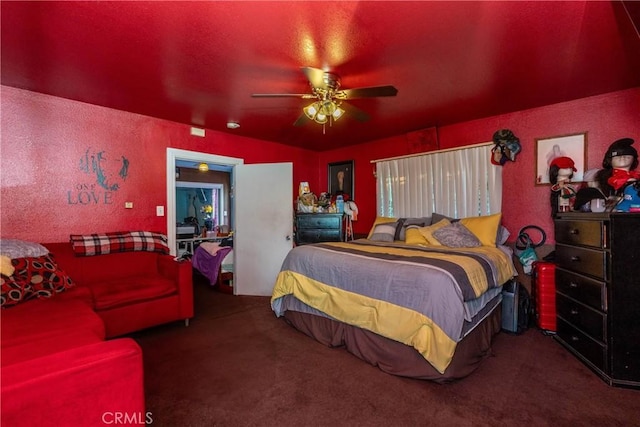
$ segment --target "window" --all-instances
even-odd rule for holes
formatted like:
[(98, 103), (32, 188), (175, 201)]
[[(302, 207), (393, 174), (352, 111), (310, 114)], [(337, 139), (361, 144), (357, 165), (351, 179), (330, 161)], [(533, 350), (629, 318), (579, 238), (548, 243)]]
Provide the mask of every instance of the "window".
[(457, 218), (493, 214), (501, 211), (502, 189), (502, 167), (494, 165), (490, 162), (492, 144), (483, 144), (465, 148), (436, 152), (420, 155), (376, 161), (377, 193), (377, 215), (389, 217), (416, 217), (429, 216), (435, 212), (448, 216)]

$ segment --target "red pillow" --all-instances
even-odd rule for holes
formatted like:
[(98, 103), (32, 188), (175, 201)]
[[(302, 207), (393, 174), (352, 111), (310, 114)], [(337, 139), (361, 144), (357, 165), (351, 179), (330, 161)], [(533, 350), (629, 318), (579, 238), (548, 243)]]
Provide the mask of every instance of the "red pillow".
[(29, 282), (24, 278), (15, 274), (10, 276), (1, 275), (0, 294), (0, 307), (4, 308), (13, 306), (21, 302), (35, 297), (35, 293), (33, 291)]
[(50, 254), (38, 257), (29, 257), (12, 259), (12, 264), (16, 270), (12, 277), (2, 276), (2, 294), (0, 298), (2, 307), (8, 307), (35, 297), (42, 298), (49, 298), (76, 285), (67, 273), (60, 269)]

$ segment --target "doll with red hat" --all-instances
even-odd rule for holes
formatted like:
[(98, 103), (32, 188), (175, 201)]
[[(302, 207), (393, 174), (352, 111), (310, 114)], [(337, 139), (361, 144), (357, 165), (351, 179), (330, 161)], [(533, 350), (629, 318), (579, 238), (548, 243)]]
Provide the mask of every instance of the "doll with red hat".
[(550, 201), (551, 204), (552, 218), (559, 212), (567, 212), (571, 210), (576, 196), (576, 191), (570, 183), (573, 175), (577, 170), (574, 162), (570, 157), (563, 156), (552, 159), (549, 168), (549, 180), (552, 185)]

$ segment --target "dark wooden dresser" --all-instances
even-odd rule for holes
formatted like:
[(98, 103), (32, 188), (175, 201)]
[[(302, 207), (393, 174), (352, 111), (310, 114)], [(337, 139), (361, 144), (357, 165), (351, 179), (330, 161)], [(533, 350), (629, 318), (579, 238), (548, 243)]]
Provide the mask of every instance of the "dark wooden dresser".
[(640, 388), (640, 213), (558, 213), (555, 222), (556, 256), (557, 340), (610, 385)]
[(343, 214), (319, 213), (298, 213), (296, 216), (296, 236), (295, 240), (297, 245), (301, 245), (313, 243), (333, 241), (340, 241), (344, 240), (343, 222)]

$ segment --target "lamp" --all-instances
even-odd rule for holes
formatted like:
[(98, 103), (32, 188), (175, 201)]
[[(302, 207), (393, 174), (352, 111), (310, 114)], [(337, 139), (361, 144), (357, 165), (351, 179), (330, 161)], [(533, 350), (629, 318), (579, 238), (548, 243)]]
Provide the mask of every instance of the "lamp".
[(304, 114), (310, 119), (320, 124), (324, 124), (328, 121), (336, 121), (341, 118), (345, 111), (332, 99), (326, 99), (319, 101), (317, 101), (303, 108)]
[(207, 163), (203, 162), (198, 165), (198, 170), (202, 172), (206, 172), (209, 171), (209, 167)]

